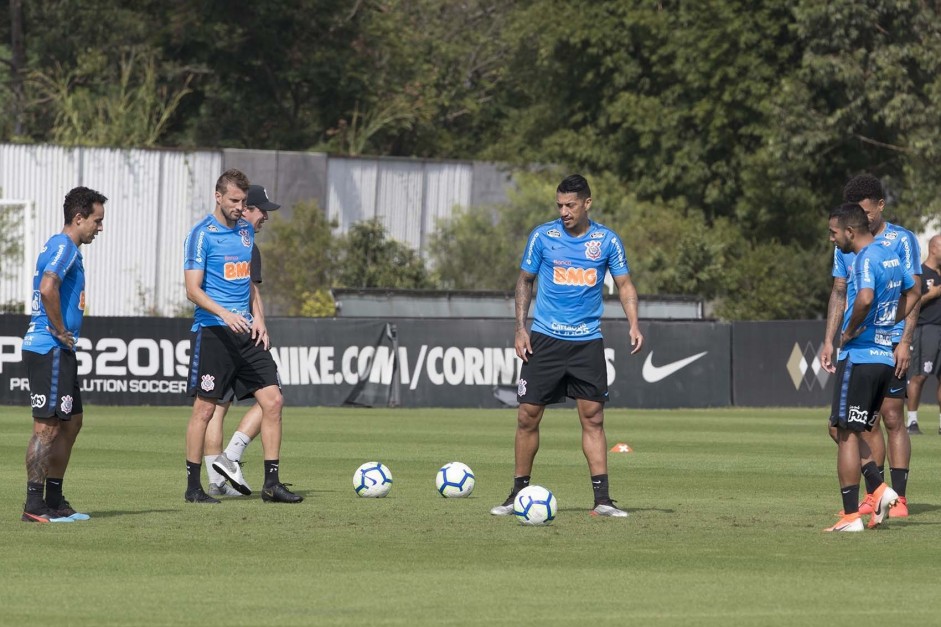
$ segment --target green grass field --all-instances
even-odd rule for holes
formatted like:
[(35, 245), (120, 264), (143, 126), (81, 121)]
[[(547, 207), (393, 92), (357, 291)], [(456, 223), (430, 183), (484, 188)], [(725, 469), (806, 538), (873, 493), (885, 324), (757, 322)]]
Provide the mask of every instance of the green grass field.
[[(27, 408), (0, 406), (0, 624), (139, 625), (561, 625), (573, 624), (718, 625), (833, 625), (855, 620), (903, 625), (937, 624), (941, 619), (937, 574), (941, 551), (941, 438), (933, 432), (915, 439), (909, 493), (912, 516), (860, 534), (822, 534), (841, 506), (835, 472), (835, 447), (826, 435), (825, 410), (755, 409), (651, 411), (609, 410), (606, 423), (609, 444), (626, 441), (636, 452), (609, 455), (612, 496), (632, 512), (629, 519), (590, 518), (591, 491), (574, 410), (547, 411), (533, 481), (554, 490), (561, 510), (549, 527), (522, 527), (512, 519), (491, 517), (488, 508), (504, 499), (511, 483), (514, 410), (397, 410), (314, 408), (285, 410), (281, 475), (307, 498), (301, 505), (264, 504), (257, 494), (214, 506), (184, 504), (183, 436), (189, 408), (89, 407), (64, 489), (73, 504), (93, 515), (92, 521), (49, 525), (26, 524), (19, 520), (25, 489), (24, 453), (31, 422)], [(477, 476), (477, 488), (469, 499), (441, 499), (433, 488), (436, 468), (453, 459), (470, 464)], [(377, 458), (394, 473), (395, 487), (386, 499), (359, 499), (352, 490), (352, 474), (360, 463)], [(261, 446), (256, 441), (247, 451), (245, 473), (253, 488), (261, 487)], [(227, 435), (241, 415), (234, 407)]]

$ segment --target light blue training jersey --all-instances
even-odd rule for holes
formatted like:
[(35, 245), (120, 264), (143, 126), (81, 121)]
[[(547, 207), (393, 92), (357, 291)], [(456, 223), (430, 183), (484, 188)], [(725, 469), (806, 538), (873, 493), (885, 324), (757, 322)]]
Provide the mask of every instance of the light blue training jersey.
[(529, 236), (520, 269), (539, 276), (533, 318), (532, 330), (558, 339), (583, 341), (601, 338), (600, 319), (603, 312), (603, 288), (606, 269), (614, 276), (629, 274), (629, 268), (622, 242), (615, 232), (598, 223), (590, 222), (588, 231), (580, 237), (570, 236), (560, 218), (536, 227)]
[[(901, 267), (912, 276), (921, 274), (920, 249), (917, 240), (912, 232), (902, 227), (886, 222), (885, 228), (876, 238), (876, 242), (880, 242), (894, 252), (900, 260)], [(832, 277), (847, 279), (847, 304), (851, 298), (855, 298), (856, 286), (853, 280), (853, 263), (857, 253), (843, 253), (835, 246)], [(904, 327), (904, 321), (900, 321), (893, 329), (893, 343), (897, 344), (901, 339)]]
[(31, 320), (22, 344), (22, 349), (41, 354), (48, 353), (52, 348), (68, 348), (46, 329), (50, 324), (39, 290), (43, 275), (48, 272), (54, 273), (61, 281), (59, 288), (61, 314), (66, 330), (72, 333), (75, 339), (79, 339), (85, 305), (85, 278), (82, 255), (78, 247), (67, 234), (60, 233), (51, 237), (43, 247), (37, 259), (35, 272), (33, 278), (33, 289), (31, 303)]
[(903, 269), (899, 259), (886, 240), (876, 240), (858, 253), (854, 261), (853, 281), (857, 288), (853, 293), (852, 299), (848, 298), (841, 331), (846, 331), (859, 290), (870, 289), (874, 290), (874, 300), (861, 326), (864, 331), (840, 349), (839, 360), (849, 358), (851, 363), (879, 363), (895, 366), (893, 349), (897, 310), (901, 293), (915, 285), (912, 275)]
[[(250, 275), (251, 257), (254, 240), (254, 230), (250, 223), (240, 218), (232, 229), (219, 223), (211, 213), (198, 223), (189, 233), (184, 244), (184, 270), (202, 270), (204, 274), (201, 287), (212, 300), (228, 310), (241, 315), (251, 321), (250, 304)], [(226, 323), (218, 316), (196, 305), (194, 316), (193, 332), (202, 326), (222, 326)]]

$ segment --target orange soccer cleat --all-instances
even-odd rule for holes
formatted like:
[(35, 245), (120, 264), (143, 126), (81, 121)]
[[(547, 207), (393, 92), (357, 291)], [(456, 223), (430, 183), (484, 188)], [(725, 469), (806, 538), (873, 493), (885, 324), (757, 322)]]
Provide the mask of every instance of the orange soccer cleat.
[(831, 527), (824, 529), (825, 532), (860, 532), (864, 529), (862, 520), (859, 513), (851, 513), (853, 514), (844, 515), (836, 524)]
[(908, 517), (909, 513), (907, 505), (907, 500), (905, 496), (899, 496), (897, 504), (889, 509), (889, 518), (899, 518)]

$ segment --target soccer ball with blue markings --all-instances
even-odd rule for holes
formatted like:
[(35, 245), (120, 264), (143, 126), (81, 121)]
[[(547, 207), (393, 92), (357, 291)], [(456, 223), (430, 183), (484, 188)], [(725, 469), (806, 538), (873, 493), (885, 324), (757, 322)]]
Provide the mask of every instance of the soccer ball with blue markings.
[(469, 496), (472, 493), (475, 486), (475, 477), (472, 470), (466, 465), (460, 462), (454, 461), (446, 464), (440, 468), (436, 476), (436, 486), (438, 491), (443, 497), (450, 498), (461, 498)]
[(372, 461), (364, 464), (359, 467), (354, 474), (353, 479), (353, 485), (356, 492), (360, 497), (376, 498), (385, 497), (391, 489), (393, 482), (392, 475), (388, 467), (381, 463), (376, 461)]
[(555, 517), (558, 510), (557, 501), (552, 492), (542, 486), (532, 485), (521, 490), (514, 499), (514, 513), (518, 521), (523, 525), (545, 525), (550, 523)]

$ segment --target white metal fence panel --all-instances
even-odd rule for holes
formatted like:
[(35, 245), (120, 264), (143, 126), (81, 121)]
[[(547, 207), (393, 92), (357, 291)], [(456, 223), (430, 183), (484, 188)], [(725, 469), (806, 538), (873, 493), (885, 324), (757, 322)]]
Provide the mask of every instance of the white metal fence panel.
[(385, 228), (386, 232), (390, 238), (407, 244), (416, 250), (420, 249), (421, 239), (422, 213), (424, 180), (424, 163), (415, 161), (384, 160), (379, 162), (379, 182), (377, 192), (377, 205), (379, 221)]
[(454, 212), (455, 206), (466, 208), (470, 206), (473, 177), (473, 165), (469, 163), (446, 163), (426, 162), (425, 167), (425, 189), (423, 209), (421, 252), (427, 254), (428, 239), (431, 234), (437, 231), (439, 220), (450, 218)]
[(376, 197), (378, 178), (378, 161), (373, 159), (329, 158), (327, 166), (327, 218), (337, 221), (339, 233), (345, 233), (355, 223), (374, 218), (377, 214)]

